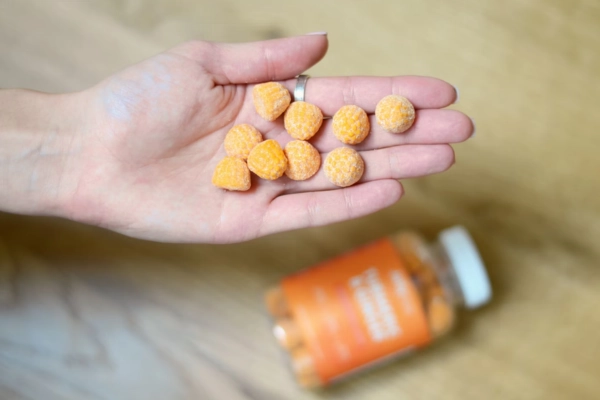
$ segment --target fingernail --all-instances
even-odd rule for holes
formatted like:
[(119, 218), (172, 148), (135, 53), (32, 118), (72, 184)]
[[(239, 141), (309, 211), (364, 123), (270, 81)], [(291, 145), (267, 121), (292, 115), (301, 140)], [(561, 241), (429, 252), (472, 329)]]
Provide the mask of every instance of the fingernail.
[(327, 32), (325, 31), (321, 31), (319, 32), (313, 32), (305, 34), (307, 35), (312, 35), (323, 36), (327, 35)]
[(454, 103), (455, 104), (459, 103), (460, 93), (459, 89), (455, 86), (453, 86), (455, 90), (456, 94), (455, 100)]
[(475, 120), (473, 118), (469, 117), (471, 120), (473, 127), (473, 131), (470, 137), (471, 138), (473, 138), (475, 136), (476, 132), (476, 127)]

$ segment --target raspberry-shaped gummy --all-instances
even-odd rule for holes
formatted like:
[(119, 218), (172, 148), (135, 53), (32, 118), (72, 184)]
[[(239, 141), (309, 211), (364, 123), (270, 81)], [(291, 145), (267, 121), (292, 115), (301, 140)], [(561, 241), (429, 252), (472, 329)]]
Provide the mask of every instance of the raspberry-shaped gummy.
[(348, 144), (359, 144), (368, 136), (370, 129), (370, 123), (366, 111), (355, 105), (345, 105), (336, 112), (333, 118), (333, 134), (342, 142)]
[(213, 174), (212, 181), (213, 185), (225, 189), (235, 191), (247, 191), (251, 185), (250, 172), (245, 162), (241, 159), (233, 157), (226, 157), (218, 163)]
[(356, 150), (346, 147), (341, 147), (334, 150), (328, 154), (324, 162), (324, 168), (327, 178), (334, 184), (341, 187), (345, 187), (350, 186), (357, 182), (362, 176), (364, 172), (365, 166), (363, 159)]
[(280, 345), (285, 349), (291, 350), (300, 345), (303, 341), (303, 337), (300, 328), (295, 320), (291, 318), (281, 318), (277, 320), (273, 330), (273, 332)]
[(296, 376), (296, 379), (300, 386), (310, 389), (314, 388), (321, 387), (322, 383), (319, 377), (314, 360), (307, 346), (301, 345), (290, 351), (292, 364), (292, 368)]
[(443, 297), (433, 297), (428, 306), (428, 319), (430, 328), (434, 336), (438, 337), (446, 333), (451, 327), (453, 323), (454, 315), (452, 307), (445, 301)]
[(248, 157), (248, 166), (251, 171), (263, 179), (274, 180), (282, 176), (287, 168), (287, 159), (281, 147), (277, 141), (270, 139), (260, 143), (253, 148)]
[(262, 134), (255, 128), (248, 124), (241, 124), (235, 126), (228, 131), (224, 141), (224, 147), (228, 156), (239, 158), (246, 160), (250, 152), (256, 145), (262, 141)]
[(377, 123), (385, 130), (392, 133), (402, 133), (409, 129), (413, 124), (415, 117), (415, 109), (411, 102), (407, 99), (401, 96), (393, 95), (389, 95), (380, 100), (376, 107), (376, 115)]
[(306, 180), (313, 176), (319, 169), (321, 162), (321, 158), (320, 153), (308, 142), (299, 140), (295, 140), (288, 143), (285, 147), (284, 152), (288, 160), (288, 167), (285, 172), (286, 176), (294, 180)]
[(267, 291), (265, 295), (265, 301), (267, 309), (273, 318), (279, 318), (289, 316), (290, 312), (290, 309), (282, 289), (280, 286), (275, 286)]
[(263, 118), (269, 121), (273, 121), (283, 114), (290, 104), (291, 100), (291, 96), (289, 92), (282, 84), (275, 82), (269, 82), (254, 86), (253, 91), (253, 99), (256, 111)]
[(284, 116), (284, 122), (285, 128), (292, 138), (299, 140), (308, 140), (315, 135), (322, 125), (323, 119), (323, 115), (320, 109), (315, 105), (301, 101), (296, 101), (289, 106)]

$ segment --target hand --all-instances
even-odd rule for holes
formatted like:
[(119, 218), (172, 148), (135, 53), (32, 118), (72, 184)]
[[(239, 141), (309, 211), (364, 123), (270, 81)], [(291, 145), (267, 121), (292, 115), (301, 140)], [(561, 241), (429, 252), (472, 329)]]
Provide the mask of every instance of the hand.
[[(454, 163), (454, 153), (448, 143), (466, 140), (474, 130), (470, 119), (460, 112), (440, 109), (454, 102), (456, 95), (454, 87), (438, 79), (418, 77), (384, 77), (311, 78), (307, 83), (306, 100), (319, 106), (328, 117), (345, 104), (356, 104), (372, 114), (378, 100), (391, 93), (407, 96), (418, 110), (415, 125), (405, 134), (392, 134), (382, 131), (373, 121), (371, 135), (357, 147), (366, 162), (366, 171), (360, 183), (342, 190), (329, 183), (321, 170), (308, 181), (296, 182), (284, 177), (274, 181), (260, 180), (255, 175), (249, 192), (227, 192), (210, 184), (214, 167), (225, 155), (222, 141), (233, 124), (248, 123), (253, 125), (267, 138), (275, 138), (283, 144), (290, 140), (281, 121), (267, 122), (256, 115), (251, 96), (253, 83), (280, 80), (293, 92), (295, 77), (320, 60), (327, 50), (327, 36), (307, 35), (292, 38), (245, 44), (221, 44), (196, 41), (187, 43), (120, 72), (78, 96), (87, 106), (88, 132), (80, 134), (77, 155), (77, 177), (65, 207), (69, 218), (102, 226), (131, 236), (160, 241), (225, 243), (241, 241), (280, 231), (326, 224), (366, 215), (395, 203), (403, 193), (398, 179), (421, 176), (446, 170)], [(321, 130), (311, 142), (323, 154), (341, 145), (331, 133), (331, 120), (326, 120)]]

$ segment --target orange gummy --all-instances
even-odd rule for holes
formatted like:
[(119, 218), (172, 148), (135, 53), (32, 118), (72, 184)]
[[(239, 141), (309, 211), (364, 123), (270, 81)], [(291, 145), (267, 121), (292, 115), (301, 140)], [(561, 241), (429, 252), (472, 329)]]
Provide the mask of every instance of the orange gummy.
[(248, 157), (248, 169), (263, 179), (274, 180), (282, 176), (286, 170), (288, 162), (286, 157), (278, 142), (272, 139), (269, 139), (258, 144), (252, 149)]
[(408, 271), (413, 275), (419, 275), (427, 266), (422, 262), (421, 258), (418, 254), (418, 249), (422, 247), (424, 244), (422, 240), (419, 236), (413, 233), (404, 233), (400, 235), (395, 235), (392, 239), (396, 247), (399, 248)]
[(308, 389), (312, 389), (320, 387), (322, 384), (316, 372), (314, 372), (314, 373), (306, 375), (300, 375), (296, 376), (298, 384), (302, 387)]
[(265, 295), (265, 301), (267, 309), (272, 316), (276, 318), (284, 317), (289, 315), (290, 311), (282, 289), (278, 285), (268, 290)]
[(251, 185), (250, 172), (246, 163), (241, 159), (233, 157), (226, 157), (218, 163), (213, 174), (212, 181), (213, 185), (225, 189), (235, 191), (247, 191)]
[(315, 367), (313, 358), (308, 349), (304, 346), (300, 346), (292, 351), (290, 354), (292, 359), (292, 367), (294, 371), (297, 375), (309, 375), (315, 373)]
[(364, 172), (365, 166), (363, 159), (356, 150), (346, 147), (340, 147), (329, 153), (325, 159), (324, 166), (325, 173), (328, 179), (334, 184), (341, 187), (345, 187), (350, 186), (357, 182), (362, 176)]
[(454, 313), (452, 307), (448, 304), (444, 298), (440, 296), (436, 296), (431, 299), (428, 306), (428, 319), (430, 328), (434, 336), (441, 336), (451, 329), (454, 317)]
[(445, 293), (444, 289), (439, 283), (437, 279), (438, 278), (434, 278), (436, 279), (429, 282), (430, 284), (424, 288), (423, 293), (423, 294), (429, 298), (433, 298), (438, 297), (445, 298)]
[(321, 162), (321, 157), (316, 148), (306, 141), (295, 140), (288, 143), (285, 147), (284, 152), (288, 160), (288, 167), (285, 173), (290, 179), (297, 180), (306, 180), (313, 176), (319, 169)]
[(295, 348), (301, 344), (303, 340), (302, 335), (300, 329), (294, 320), (290, 318), (280, 318), (276, 323), (273, 329), (273, 333), (283, 348), (290, 350)]
[(355, 105), (346, 105), (339, 109), (335, 114), (333, 118), (333, 134), (342, 142), (348, 144), (359, 144), (368, 136), (370, 129), (370, 123), (366, 111)]
[(291, 96), (288, 90), (282, 84), (275, 82), (269, 82), (254, 86), (253, 91), (253, 99), (256, 111), (263, 118), (269, 121), (273, 121), (283, 114), (290, 104), (291, 100)]
[(307, 347), (301, 346), (291, 352), (292, 362), (292, 367), (299, 385), (309, 389), (320, 387), (322, 384), (318, 376), (314, 362), (314, 361)]
[(323, 115), (321, 111), (316, 105), (301, 101), (296, 101), (289, 106), (284, 116), (284, 122), (285, 128), (292, 138), (299, 140), (308, 140), (315, 135), (322, 125), (323, 119)]
[(383, 98), (376, 106), (376, 115), (377, 123), (385, 130), (392, 133), (402, 133), (409, 129), (413, 124), (415, 117), (415, 111), (414, 107), (410, 101), (404, 97), (395, 95), (390, 95)]
[(246, 160), (250, 152), (256, 145), (262, 141), (262, 134), (255, 128), (248, 124), (241, 124), (233, 127), (228, 131), (224, 141), (224, 147), (228, 156), (240, 158)]

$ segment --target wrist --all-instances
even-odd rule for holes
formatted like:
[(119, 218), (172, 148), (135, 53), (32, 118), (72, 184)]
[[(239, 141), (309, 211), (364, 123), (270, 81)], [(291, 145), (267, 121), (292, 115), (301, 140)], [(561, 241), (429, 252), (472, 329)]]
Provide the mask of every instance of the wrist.
[(3, 189), (0, 193), (0, 210), (21, 214), (67, 216), (66, 206), (69, 202), (69, 198), (76, 190), (78, 179), (78, 155), (80, 151), (84, 103), (78, 93), (57, 95), (21, 90), (2, 90), (0, 94), (0, 185)]

